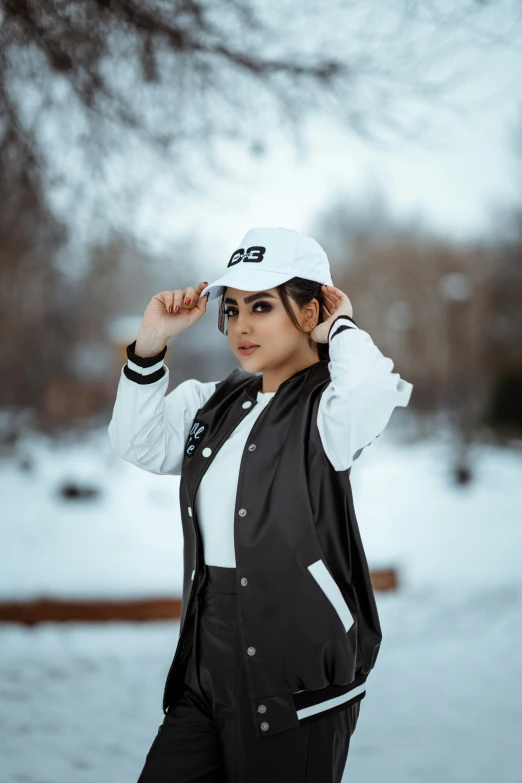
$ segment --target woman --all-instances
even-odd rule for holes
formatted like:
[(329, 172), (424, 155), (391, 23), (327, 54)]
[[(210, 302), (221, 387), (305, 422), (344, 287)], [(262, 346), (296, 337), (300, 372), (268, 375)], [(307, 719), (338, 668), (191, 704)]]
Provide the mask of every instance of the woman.
[[(180, 505), (184, 537), (184, 578), (179, 640), (165, 686), (163, 703), (164, 719), (148, 754), (138, 783), (232, 782), (340, 783), (369, 674), (379, 651), (381, 631), (368, 567), (356, 519), (349, 478), (354, 459), (383, 431), (395, 406), (407, 406), (413, 386), (392, 372), (394, 362), (381, 354), (368, 333), (357, 327), (349, 298), (332, 283), (327, 256), (317, 242), (288, 228), (252, 228), (232, 255), (223, 276), (212, 283), (156, 294), (149, 303), (135, 341), (127, 347), (128, 362), (122, 369), (109, 435), (114, 448), (123, 459), (153, 473), (180, 475)], [(219, 324), (241, 366), (219, 382), (184, 381), (167, 395), (169, 372), (164, 362), (168, 339), (186, 330), (204, 315), (208, 301), (219, 296)]]

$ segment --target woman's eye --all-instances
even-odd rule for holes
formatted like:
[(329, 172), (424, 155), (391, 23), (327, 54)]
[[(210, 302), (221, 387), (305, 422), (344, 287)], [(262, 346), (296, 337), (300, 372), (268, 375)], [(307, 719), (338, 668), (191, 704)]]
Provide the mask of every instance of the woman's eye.
[[(267, 303), (263, 302), (259, 302), (253, 306), (253, 310), (256, 311), (256, 308), (261, 307), (264, 309), (259, 312), (268, 312), (273, 308)], [(237, 313), (237, 309), (232, 307), (224, 309), (224, 315), (229, 317), (234, 317)]]

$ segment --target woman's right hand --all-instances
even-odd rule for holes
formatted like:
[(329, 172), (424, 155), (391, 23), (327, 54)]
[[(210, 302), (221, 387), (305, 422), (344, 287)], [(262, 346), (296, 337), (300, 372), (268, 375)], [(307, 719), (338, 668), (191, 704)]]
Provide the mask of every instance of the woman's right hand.
[[(136, 342), (136, 353), (142, 356), (147, 353), (151, 355), (158, 353), (170, 338), (188, 329), (202, 317), (206, 310), (208, 295), (200, 299), (200, 293), (209, 283), (202, 282), (195, 288), (189, 286), (185, 289), (165, 290), (153, 296), (146, 309), (139, 330)], [(179, 314), (175, 311), (179, 307)]]

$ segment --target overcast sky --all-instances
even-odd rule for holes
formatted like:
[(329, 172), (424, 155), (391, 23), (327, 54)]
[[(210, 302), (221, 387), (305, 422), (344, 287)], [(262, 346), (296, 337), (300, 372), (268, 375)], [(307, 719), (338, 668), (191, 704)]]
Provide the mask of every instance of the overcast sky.
[(228, 178), (206, 173), (202, 158), (195, 149), (194, 177), (203, 189), (193, 193), (181, 190), (175, 168), (148, 155), (138, 146), (139, 153), (126, 157), (123, 168), (115, 163), (113, 177), (124, 178), (144, 195), (132, 208), (116, 203), (111, 218), (115, 224), (128, 225), (155, 251), (168, 250), (176, 237), (188, 237), (198, 248), (208, 281), (221, 274), (229, 258), (248, 229), (257, 225), (286, 226), (309, 234), (315, 218), (338, 194), (364, 198), (365, 192), (377, 185), (387, 194), (392, 212), (400, 216), (418, 215), (418, 219), (451, 236), (461, 238), (484, 235), (495, 223), (498, 206), (522, 201), (522, 165), (514, 153), (516, 125), (522, 130), (522, 21), (497, 17), (498, 33), (510, 29), (509, 45), (469, 45), (444, 52), (445, 73), (456, 73), (455, 83), (445, 96), (452, 109), (442, 108), (437, 102), (425, 104), (423, 120), (428, 130), (414, 142), (389, 141), (385, 149), (363, 140), (324, 115), (308, 120), (303, 127), (306, 148), (296, 151), (288, 134), (272, 131), (267, 135), (268, 153), (256, 158), (222, 142), (219, 157), (230, 173)]
[[(187, 196), (184, 206), (177, 207), (175, 219), (170, 211), (168, 196), (158, 196), (146, 204), (138, 219), (141, 230), (159, 246), (178, 230), (199, 237), (211, 257), (217, 249), (223, 248), (225, 263), (249, 227), (266, 225), (291, 227), (306, 234), (317, 213), (337, 193), (362, 194), (375, 183), (387, 193), (392, 211), (399, 215), (420, 214), (438, 230), (456, 237), (479, 235), (488, 231), (500, 204), (522, 200), (522, 162), (517, 162), (514, 150), (514, 137), (518, 119), (522, 112), (522, 54), (491, 52), (491, 57), (480, 60), (475, 78), (452, 96), (453, 104), (463, 103), (460, 115), (440, 110), (433, 110), (430, 139), (419, 139), (418, 146), (397, 142), (395, 149), (377, 149), (322, 117), (307, 124), (308, 151), (298, 154), (283, 135), (273, 140), (270, 153), (258, 160), (228, 149), (227, 165), (237, 172), (237, 180), (220, 183), (214, 179), (209, 180), (208, 195)], [(168, 179), (161, 178), (157, 187), (167, 195), (169, 188)]]

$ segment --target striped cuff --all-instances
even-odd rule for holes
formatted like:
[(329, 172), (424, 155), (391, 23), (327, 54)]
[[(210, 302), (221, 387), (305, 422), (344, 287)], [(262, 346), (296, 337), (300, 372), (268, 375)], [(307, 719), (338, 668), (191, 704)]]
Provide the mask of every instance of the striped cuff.
[(168, 347), (165, 345), (162, 351), (156, 355), (151, 357), (142, 357), (134, 353), (136, 345), (136, 339), (126, 347), (127, 359), (127, 363), (122, 370), (127, 378), (139, 384), (148, 384), (156, 382), (166, 374), (166, 368), (164, 362), (164, 358)]
[(330, 343), (334, 336), (340, 332), (350, 328), (358, 328), (356, 322), (349, 315), (343, 314), (338, 316), (333, 322), (330, 328), (328, 335), (328, 342)]

